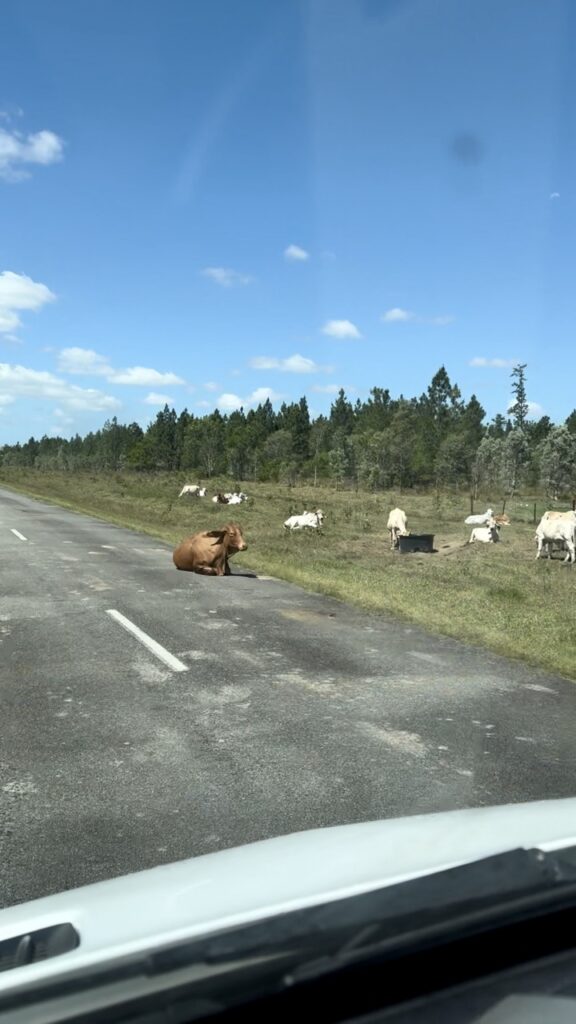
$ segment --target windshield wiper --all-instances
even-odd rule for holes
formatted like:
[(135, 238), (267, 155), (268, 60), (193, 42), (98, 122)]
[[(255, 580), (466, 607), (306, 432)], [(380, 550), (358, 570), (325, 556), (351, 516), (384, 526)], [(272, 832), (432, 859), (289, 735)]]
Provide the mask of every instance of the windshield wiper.
[[(249, 1001), (251, 1019), (265, 1019), (277, 1010), (278, 999), (299, 1014), (322, 994), (325, 1009), (314, 1020), (343, 1020), (348, 1013), (366, 1012), (374, 1006), (376, 978), (379, 1006), (382, 1000), (381, 981), (386, 978), (386, 1004), (498, 969), (571, 947), (576, 903), (576, 847), (554, 853), (518, 850), (352, 897), (296, 911), (142, 955), (134, 956), (67, 978), (62, 975), (31, 993), (20, 993), (14, 1007), (53, 999), (57, 990), (59, 1000), (89, 993), (91, 1007), (108, 1005), (113, 992), (129, 1015), (128, 1005), (159, 1000), (164, 1008), (176, 1000), (187, 1008), (182, 1020), (197, 1020), (220, 1014), (231, 1020)], [(2, 1012), (10, 1006), (10, 997), (0, 1004)]]

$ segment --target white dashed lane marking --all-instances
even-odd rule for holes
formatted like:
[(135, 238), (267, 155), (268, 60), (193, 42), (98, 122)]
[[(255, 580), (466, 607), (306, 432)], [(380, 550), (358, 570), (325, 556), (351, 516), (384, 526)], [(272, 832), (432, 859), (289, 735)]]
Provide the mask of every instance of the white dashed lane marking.
[(14, 535), (22, 541), (27, 541), (27, 538), (15, 528), (12, 528), (11, 531)]
[(160, 660), (175, 672), (179, 672), (188, 671), (188, 666), (170, 652), (118, 611), (115, 609), (107, 609), (106, 614), (108, 615), (141, 643)]

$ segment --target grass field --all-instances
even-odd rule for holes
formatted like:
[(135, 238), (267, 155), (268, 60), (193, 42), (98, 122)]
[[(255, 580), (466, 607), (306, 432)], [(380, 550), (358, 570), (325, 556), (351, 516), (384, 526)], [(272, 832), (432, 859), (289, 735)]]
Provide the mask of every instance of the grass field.
[[(251, 500), (230, 510), (206, 500), (177, 499), (183, 475), (99, 474), (67, 474), (1, 470), (0, 484), (174, 542), (197, 530), (209, 529), (233, 519), (241, 524), (250, 550), (235, 558), (235, 564), (285, 579), (376, 612), (393, 613), (432, 630), (482, 645), (576, 679), (576, 569), (562, 565), (560, 552), (551, 561), (535, 559), (533, 500), (525, 496), (506, 505), (513, 524), (501, 530), (501, 543), (494, 545), (466, 545), (470, 530), (462, 522), (470, 510), (468, 495), (458, 497), (389, 493), (369, 494), (307, 486), (290, 488), (274, 484), (243, 485)], [(402, 555), (390, 551), (386, 522), (389, 509), (398, 505), (406, 511), (411, 532), (434, 533), (437, 553)], [(321, 506), (326, 516), (323, 532), (305, 531), (290, 534), (281, 527), (287, 515)], [(209, 494), (232, 488), (231, 481), (217, 480), (209, 487)], [(537, 503), (538, 517), (546, 507), (541, 498)], [(485, 509), (484, 500), (477, 502), (477, 512)], [(494, 497), (494, 511), (501, 510)]]

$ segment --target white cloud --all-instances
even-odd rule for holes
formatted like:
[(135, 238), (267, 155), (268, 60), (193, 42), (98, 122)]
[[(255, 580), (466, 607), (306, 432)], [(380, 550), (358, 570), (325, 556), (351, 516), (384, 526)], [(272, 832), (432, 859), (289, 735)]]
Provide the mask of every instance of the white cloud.
[(309, 253), (304, 249), (291, 243), (284, 251), (283, 255), (287, 262), (304, 262), (310, 259)]
[(148, 405), (156, 406), (173, 405), (173, 398), (164, 394), (154, 392), (150, 392), (143, 400)]
[(8, 394), (0, 394), (0, 407), (7, 406), (15, 401), (14, 395)]
[(240, 408), (244, 404), (242, 399), (237, 395), (233, 393), (222, 393), (216, 403), (217, 407), (225, 411), (233, 411)]
[[(531, 418), (539, 418), (545, 414), (545, 409), (538, 403), (530, 401), (527, 402), (528, 410), (528, 416)], [(516, 399), (512, 396), (509, 400), (507, 407), (507, 413), (510, 413), (516, 403)]]
[(14, 183), (30, 177), (30, 172), (26, 165), (49, 165), (60, 161), (63, 157), (64, 144), (62, 139), (53, 132), (44, 130), (26, 135), (21, 132), (0, 127), (0, 179), (10, 183)]
[(201, 272), (203, 275), (222, 287), (228, 288), (237, 285), (245, 286), (253, 282), (253, 278), (247, 275), (230, 268), (218, 267), (206, 267)]
[(506, 368), (510, 368), (514, 366), (516, 361), (511, 359), (478, 357), (475, 357), (468, 362), (471, 367), (483, 367)]
[(210, 402), (206, 400), (201, 400), (197, 402), (196, 401), (196, 406), (204, 409), (211, 408), (213, 407), (213, 403)]
[(254, 390), (248, 398), (246, 404), (252, 405), (253, 404), (260, 404), (268, 400), (272, 402), (279, 400), (283, 396), (272, 389), (265, 387), (261, 387)]
[(560, 193), (556, 192), (552, 192), (549, 197), (551, 201), (552, 200), (559, 199), (560, 197)]
[(148, 387), (172, 385), (182, 385), (186, 383), (184, 379), (171, 372), (164, 373), (152, 368), (135, 366), (124, 369), (114, 369), (105, 357), (91, 349), (85, 349), (78, 347), (61, 349), (58, 359), (58, 369), (62, 372), (74, 375), (97, 376), (103, 376), (111, 383), (124, 385)]
[(120, 370), (113, 371), (107, 378), (110, 383), (127, 385), (142, 386), (152, 386), (181, 385), (186, 383), (184, 379), (171, 372), (162, 373), (152, 368), (141, 367), (138, 366)]
[(30, 277), (10, 271), (3, 271), (0, 275), (0, 334), (6, 335), (10, 340), (14, 340), (13, 332), (21, 326), (19, 311), (36, 311), (46, 304), (55, 300), (55, 296), (46, 285), (33, 281)]
[(273, 402), (283, 397), (271, 388), (265, 387), (260, 387), (255, 389), (252, 393), (245, 398), (242, 398), (236, 394), (232, 393), (223, 393), (214, 404), (220, 410), (228, 412), (235, 411), (241, 407), (245, 408), (263, 403), (268, 399)]
[(108, 377), (114, 373), (106, 358), (93, 350), (76, 347), (61, 349), (58, 358), (58, 369), (62, 372), (74, 375), (103, 376)]
[(393, 307), (383, 314), (381, 318), (383, 322), (391, 323), (392, 322), (403, 322), (411, 320), (415, 318), (415, 314), (413, 312), (397, 307)]
[(283, 359), (272, 357), (256, 357), (250, 360), (249, 364), (251, 368), (262, 370), (278, 370), (282, 372), (303, 373), (332, 372), (332, 367), (322, 366), (316, 363), (311, 359), (297, 354), (291, 356)]
[(203, 384), (204, 389), (210, 392), (216, 391), (219, 390), (219, 386), (216, 382), (210, 381), (209, 381)]
[(430, 317), (419, 315), (411, 311), (399, 307), (395, 307), (388, 310), (381, 316), (381, 320), (385, 323), (394, 323), (409, 322), (409, 321), (440, 326), (446, 325), (454, 321), (454, 316), (450, 315), (438, 315)]
[(331, 337), (341, 339), (345, 339), (349, 338), (358, 339), (362, 337), (361, 333), (355, 325), (350, 320), (329, 320), (321, 329), (322, 333)]
[(16, 398), (50, 399), (58, 401), (67, 409), (86, 411), (105, 411), (119, 407), (121, 403), (115, 398), (95, 389), (82, 388), (72, 384), (47, 371), (38, 371), (19, 365), (0, 363), (0, 394), (5, 393)]

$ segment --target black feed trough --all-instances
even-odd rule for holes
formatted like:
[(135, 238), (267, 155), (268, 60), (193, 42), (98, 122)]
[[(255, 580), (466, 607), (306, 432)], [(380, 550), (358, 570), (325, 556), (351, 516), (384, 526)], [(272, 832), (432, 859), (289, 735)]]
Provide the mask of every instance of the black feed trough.
[(433, 545), (434, 539), (434, 535), (427, 534), (419, 535), (399, 536), (399, 549), (401, 553), (412, 553), (416, 552), (433, 553), (434, 549)]

